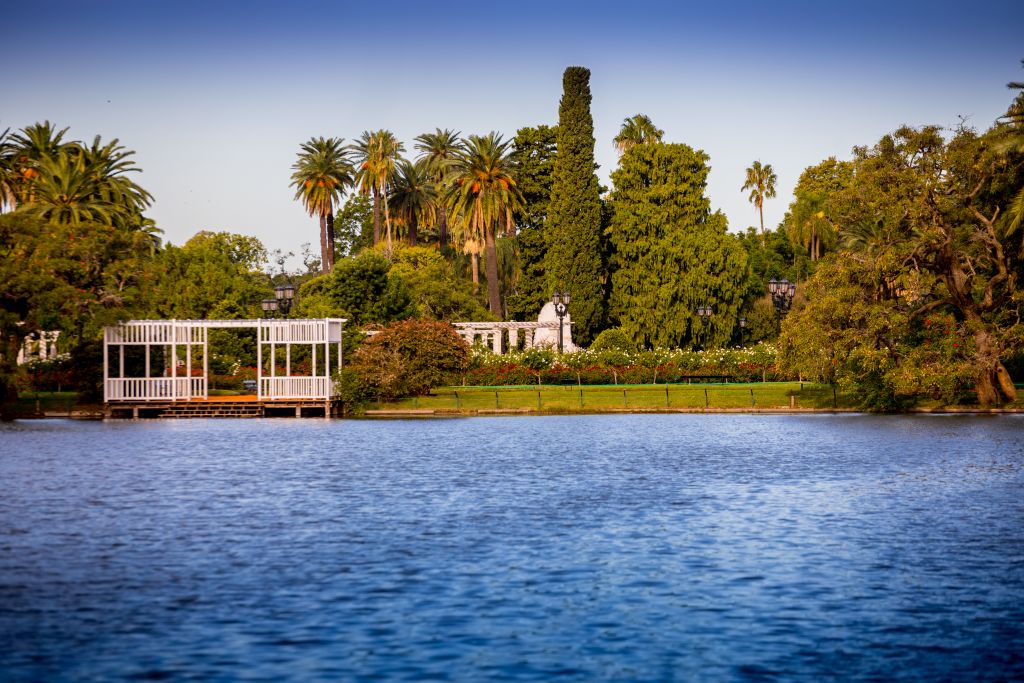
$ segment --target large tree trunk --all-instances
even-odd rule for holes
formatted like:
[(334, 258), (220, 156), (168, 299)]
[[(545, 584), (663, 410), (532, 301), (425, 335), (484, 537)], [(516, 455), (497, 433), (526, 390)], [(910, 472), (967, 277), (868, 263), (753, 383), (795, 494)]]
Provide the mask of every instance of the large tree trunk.
[(332, 272), (335, 261), (335, 241), (334, 218), (333, 213), (326, 213), (327, 237), (327, 253), (329, 261), (327, 272)]
[(503, 317), (502, 312), (499, 283), (498, 278), (498, 270), (495, 235), (493, 227), (488, 227), (485, 231), (485, 239), (486, 275), (488, 282), (488, 298), (490, 311), (499, 317)]
[(388, 201), (386, 196), (383, 197), (384, 203), (387, 243), (388, 254), (390, 255), (392, 248), (392, 227), (390, 218)]
[(439, 210), (440, 214), (439, 219), (439, 234), (438, 239), (439, 243), (439, 247), (442, 251), (446, 247), (448, 242), (447, 217), (447, 211), (444, 207)]
[(380, 200), (380, 194), (377, 188), (375, 186), (372, 191), (373, 201), (373, 242), (375, 247), (380, 242), (381, 236), (381, 223)]
[(408, 244), (413, 247), (417, 246), (418, 240), (418, 227), (417, 218), (414, 211), (410, 217), (408, 228)]
[(974, 336), (975, 348), (975, 356), (977, 360), (978, 372), (975, 382), (975, 387), (979, 403), (983, 405), (989, 405), (1017, 401), (1018, 394), (1011, 378), (1000, 360), (995, 346), (988, 331), (983, 328), (975, 328)]
[(763, 202), (758, 204), (759, 215), (760, 219), (760, 227), (762, 243), (763, 248), (766, 244), (766, 240), (764, 227), (763, 214)]
[(321, 272), (327, 274), (330, 270), (328, 251), (326, 215), (322, 214), (319, 216), (320, 228), (321, 265)]
[(13, 409), (18, 397), (16, 380), (17, 366), (17, 355), (25, 339), (15, 334), (0, 335), (0, 342), (3, 346), (0, 350), (0, 419), (10, 419), (13, 415)]

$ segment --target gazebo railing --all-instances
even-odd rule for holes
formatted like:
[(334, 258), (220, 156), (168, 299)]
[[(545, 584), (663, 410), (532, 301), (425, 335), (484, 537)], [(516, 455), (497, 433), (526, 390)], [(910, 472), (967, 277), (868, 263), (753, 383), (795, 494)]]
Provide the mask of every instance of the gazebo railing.
[(175, 378), (161, 377), (159, 378), (108, 378), (105, 382), (105, 400), (109, 401), (126, 400), (141, 401), (164, 400), (185, 400), (206, 396), (207, 386), (207, 381), (205, 377), (181, 377)]
[(265, 400), (286, 399), (330, 399), (333, 393), (333, 381), (331, 377), (313, 376), (288, 376), (284, 377), (260, 377), (260, 397)]

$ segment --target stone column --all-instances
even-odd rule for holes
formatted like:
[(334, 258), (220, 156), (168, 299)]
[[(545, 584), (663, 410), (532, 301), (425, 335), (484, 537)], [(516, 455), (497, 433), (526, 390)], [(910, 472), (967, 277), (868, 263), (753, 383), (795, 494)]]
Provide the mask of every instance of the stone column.
[(502, 332), (501, 328), (495, 328), (490, 331), (491, 337), (491, 345), (494, 353), (500, 355), (502, 352)]
[(516, 349), (518, 345), (518, 328), (514, 327), (510, 327), (508, 331), (509, 339), (509, 350), (512, 351)]

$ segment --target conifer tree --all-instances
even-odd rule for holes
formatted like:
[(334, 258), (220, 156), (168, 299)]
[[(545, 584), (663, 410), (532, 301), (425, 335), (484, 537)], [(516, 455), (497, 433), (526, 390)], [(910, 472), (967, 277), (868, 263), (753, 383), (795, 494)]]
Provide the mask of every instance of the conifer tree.
[(571, 314), (574, 341), (586, 344), (599, 332), (605, 321), (605, 304), (602, 285), (605, 275), (601, 246), (601, 227), (602, 214), (599, 184), (595, 173), (593, 121), (590, 108), (592, 98), (589, 85), (590, 71), (582, 67), (568, 67), (563, 74), (563, 95), (560, 103), (557, 143), (547, 230), (547, 251), (545, 261), (549, 290), (569, 291), (572, 296)]
[[(609, 231), (615, 252), (612, 299), (612, 316), (627, 334), (644, 347), (719, 346), (731, 338), (742, 300), (747, 254), (737, 239), (726, 232), (726, 218), (719, 212), (712, 213), (705, 189), (709, 170), (707, 154), (682, 144), (647, 144), (634, 146), (625, 153), (612, 177), (615, 188), (611, 198), (614, 212)], [(706, 304), (715, 311), (707, 322), (700, 320), (696, 310)]]

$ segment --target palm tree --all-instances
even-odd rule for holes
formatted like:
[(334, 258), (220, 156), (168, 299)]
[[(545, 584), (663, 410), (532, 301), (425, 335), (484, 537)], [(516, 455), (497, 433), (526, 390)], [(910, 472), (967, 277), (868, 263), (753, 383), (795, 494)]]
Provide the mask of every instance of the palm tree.
[(346, 191), (353, 183), (353, 169), (349, 159), (349, 153), (341, 138), (320, 138), (312, 138), (301, 146), (297, 162), (292, 166), (293, 170), (291, 186), (296, 188), (295, 199), (301, 200), (310, 216), (318, 216), (320, 221), (321, 261), (321, 271), (327, 273), (332, 270), (334, 262), (334, 234), (333, 219), (335, 206), (339, 204)]
[(619, 133), (613, 140), (614, 145), (621, 155), (635, 145), (661, 142), (664, 131), (657, 128), (649, 117), (643, 114), (638, 114), (624, 119)]
[(511, 141), (505, 142), (499, 134), (492, 132), (486, 136), (471, 135), (456, 153), (452, 166), (452, 181), (445, 193), (446, 203), (464, 235), (467, 243), (472, 241), (475, 248), (482, 238), (485, 253), (489, 309), (496, 315), (502, 315), (496, 247), (496, 230), (499, 225), (512, 226), (513, 212), (523, 207), (524, 199), (510, 171), (510, 153)]
[(65, 150), (81, 159), (86, 173), (94, 184), (94, 191), (113, 205), (121, 209), (115, 213), (115, 223), (124, 228), (140, 228), (145, 220), (141, 214), (152, 203), (152, 196), (142, 188), (127, 178), (125, 174), (141, 172), (131, 158), (136, 153), (121, 146), (116, 138), (106, 144), (102, 144), (101, 137), (96, 135), (90, 147), (78, 145), (68, 146)]
[[(426, 163), (426, 168), (437, 188), (441, 188), (445, 183), (450, 168), (451, 162), (459, 146), (459, 133), (448, 129), (438, 129), (433, 133), (425, 133), (416, 137), (415, 147), (420, 153), (418, 159)], [(443, 249), (448, 243), (447, 209), (443, 204), (438, 206), (436, 211), (438, 223), (438, 238), (439, 248)]]
[(832, 246), (836, 233), (835, 227), (826, 216), (825, 210), (826, 204), (824, 195), (817, 192), (804, 192), (797, 190), (796, 199), (791, 206), (791, 211), (786, 223), (787, 231), (793, 243), (802, 245), (806, 248), (812, 261), (816, 261), (821, 257), (823, 249)]
[[(1020, 91), (1004, 116), (998, 121), (996, 149), (1002, 153), (1017, 152), (1024, 152), (1024, 82), (1010, 82), (1007, 87)], [(1024, 221), (1024, 187), (1022, 187), (1013, 198), (1010, 203), (1008, 209), (1010, 220), (1007, 230), (1008, 235), (1016, 231)]]
[(68, 127), (58, 130), (48, 120), (41, 124), (37, 123), (26, 127), (17, 134), (11, 137), (10, 141), (14, 148), (11, 165), (15, 204), (31, 201), (33, 180), (38, 174), (36, 164), (43, 158), (56, 156), (64, 147), (77, 143), (65, 143), (63, 139)]
[(741, 190), (745, 191), (750, 189), (749, 201), (754, 204), (759, 213), (762, 240), (764, 244), (765, 235), (763, 217), (763, 203), (766, 198), (772, 198), (776, 196), (776, 185), (777, 177), (770, 164), (762, 165), (760, 161), (756, 161), (746, 169), (746, 181)]
[(362, 195), (372, 194), (374, 205), (374, 245), (379, 244), (381, 236), (380, 203), (383, 198), (388, 247), (391, 248), (391, 225), (387, 194), (390, 184), (395, 172), (396, 164), (404, 148), (391, 131), (381, 129), (374, 132), (364, 131), (361, 137), (352, 147), (356, 155), (356, 173), (355, 178)]
[(83, 223), (100, 223), (113, 226), (118, 221), (124, 208), (110, 201), (87, 168), (82, 156), (62, 151), (54, 156), (45, 156), (33, 164), (32, 187), (30, 198), (18, 207), (19, 212), (38, 217), (52, 224), (77, 226)]
[(15, 157), (16, 147), (11, 139), (9, 128), (0, 133), (0, 213), (8, 207), (13, 209), (16, 205), (15, 191), (16, 187)]
[(388, 200), (390, 206), (394, 207), (395, 220), (406, 227), (409, 246), (416, 246), (418, 238), (418, 226), (421, 221), (432, 221), (435, 215), (438, 195), (436, 187), (423, 160), (415, 164), (404, 159), (398, 161), (396, 174)]

